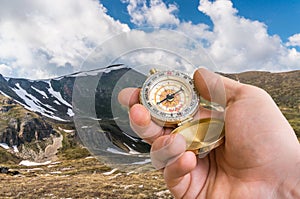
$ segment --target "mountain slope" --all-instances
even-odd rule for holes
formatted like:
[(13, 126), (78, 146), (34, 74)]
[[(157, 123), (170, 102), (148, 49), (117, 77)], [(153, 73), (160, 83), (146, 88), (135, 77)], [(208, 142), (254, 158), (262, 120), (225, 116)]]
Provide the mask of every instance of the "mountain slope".
[[(90, 71), (86, 71), (48, 80), (32, 80), (9, 78), (2, 78), (2, 87), (0, 92), (14, 100), (23, 106), (28, 110), (33, 112), (41, 118), (47, 118), (54, 121), (69, 123), (76, 126), (76, 132), (85, 146), (89, 146), (90, 151), (97, 156), (103, 155), (105, 153), (112, 154), (116, 160), (128, 160), (131, 158), (126, 158), (122, 159), (125, 153), (146, 153), (150, 151), (150, 146), (139, 138), (129, 127), (129, 123), (127, 114), (127, 110), (120, 106), (117, 99), (117, 94), (125, 85), (116, 86), (122, 76), (128, 74), (132, 74), (136, 78), (131, 78), (127, 79), (127, 85), (138, 86), (144, 81), (145, 76), (140, 74), (133, 70), (122, 65), (114, 65), (106, 68)], [(21, 145), (25, 142), (10, 142), (5, 137), (7, 132), (0, 133), (0, 143), (3, 142), (10, 146), (17, 145)], [(88, 128), (91, 123), (98, 128)], [(113, 113), (112, 106), (119, 113), (117, 114)], [(9, 121), (4, 121), (6, 127)], [(120, 125), (124, 127), (121, 130)], [(118, 125), (115, 121), (118, 120)]]
[(277, 73), (274, 73), (257, 71), (253, 71), (245, 72), (237, 74), (221, 74), (223, 75), (239, 81), (243, 83), (254, 85), (263, 89), (267, 91), (272, 97), (278, 106), (288, 108), (296, 109), (300, 109), (300, 70), (295, 71)]
[[(6, 79), (0, 76), (1, 85), (0, 92), (4, 95), (13, 99), (27, 109), (31, 111), (36, 112), (53, 119), (58, 120), (69, 120), (73, 115), (71, 103), (62, 97), (62, 93), (67, 92), (68, 87), (61, 87), (57, 86), (57, 82), (60, 81), (55, 79), (51, 80), (32, 80), (24, 79), (8, 78)], [(63, 85), (67, 85), (65, 82)]]

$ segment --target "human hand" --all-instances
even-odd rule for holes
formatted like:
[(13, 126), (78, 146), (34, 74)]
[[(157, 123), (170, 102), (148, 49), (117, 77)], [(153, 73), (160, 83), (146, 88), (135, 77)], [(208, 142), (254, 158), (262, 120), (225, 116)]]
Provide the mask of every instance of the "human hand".
[[(132, 127), (139, 136), (152, 145), (151, 152), (152, 163), (161, 169), (163, 164), (163, 173), (167, 186), (176, 198), (279, 198), (296, 197), (295, 187), (300, 186), (300, 146), (293, 130), (272, 99), (266, 92), (256, 87), (239, 83), (211, 72), (205, 69), (198, 69), (194, 75), (195, 85), (202, 97), (225, 106), (225, 143), (214, 150), (202, 160), (189, 151), (185, 151), (186, 147), (184, 138), (180, 135), (170, 135), (172, 129), (161, 127), (152, 121), (150, 114), (138, 101), (139, 89), (130, 88), (122, 90), (119, 95), (119, 100), (121, 104), (131, 107), (129, 113)], [(198, 117), (222, 117), (219, 113), (200, 108)]]

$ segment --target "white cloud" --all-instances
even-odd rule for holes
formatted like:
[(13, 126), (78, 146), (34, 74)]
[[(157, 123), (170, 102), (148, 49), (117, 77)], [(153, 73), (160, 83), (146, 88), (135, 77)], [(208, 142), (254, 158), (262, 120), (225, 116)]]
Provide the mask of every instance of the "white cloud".
[(298, 34), (296, 34), (288, 38), (289, 41), (287, 42), (287, 46), (300, 46), (300, 33)]
[(140, 26), (150, 26), (159, 27), (163, 25), (165, 26), (168, 25), (168, 26), (173, 25), (178, 25), (180, 21), (179, 20), (174, 14), (178, 11), (178, 7), (174, 4), (166, 4), (161, 0), (150, 0), (149, 6), (147, 5), (147, 1), (145, 0), (121, 0), (125, 3), (128, 3), (127, 9), (129, 14), (130, 14), (132, 23), (133, 23)]
[[(198, 10), (209, 16), (213, 24), (213, 28), (203, 23), (196, 24), (180, 21), (176, 14), (181, 11), (178, 5), (165, 3), (161, 0), (122, 0), (127, 6), (132, 22), (141, 27), (153, 26), (160, 28), (144, 29), (140, 28), (129, 31), (128, 24), (123, 24), (108, 15), (105, 8), (96, 0), (47, 0), (43, 1), (35, 0), (13, 1), (6, 0), (0, 8), (0, 73), (9, 76), (16, 76), (34, 78), (42, 78), (65, 74), (80, 70), (85, 70), (98, 67), (102, 67), (112, 62), (116, 63), (123, 62), (131, 66), (139, 66), (155, 64), (179, 69), (185, 67), (188, 71), (192, 71), (194, 67), (203, 66), (225, 72), (238, 72), (248, 70), (267, 70), (274, 71), (300, 69), (300, 54), (294, 46), (300, 46), (300, 33), (289, 38), (289, 42), (284, 44), (279, 36), (268, 34), (268, 27), (262, 22), (250, 20), (238, 15), (238, 10), (234, 8), (231, 0), (220, 0), (214, 1), (200, 0)], [(83, 68), (81, 64), (84, 59), (97, 46), (97, 50), (90, 56)]]
[[(186, 42), (188, 41), (170, 37), (164, 42), (169, 44), (168, 49), (172, 49), (179, 53), (183, 52), (182, 46), (186, 46), (186, 54), (188, 59), (196, 66), (205, 64), (213, 64), (206, 67), (213, 67), (224, 72), (238, 72), (248, 70), (264, 70), (277, 71), (297, 69), (300, 68), (300, 62), (294, 61), (300, 59), (299, 54), (296, 49), (291, 49), (286, 46), (278, 35), (272, 35), (268, 34), (268, 27), (263, 23), (258, 21), (247, 19), (238, 15), (238, 10), (234, 8), (231, 0), (220, 0), (214, 1), (204, 0), (200, 0), (198, 9), (212, 19), (213, 27), (211, 31), (206, 24), (193, 24), (190, 22), (176, 22), (179, 20), (175, 14), (166, 9), (168, 6), (163, 1), (157, 1), (162, 9), (161, 15), (167, 15), (175, 21), (173, 24), (173, 30), (181, 32), (192, 40), (198, 41), (199, 45), (203, 47), (212, 60), (212, 62), (199, 60), (198, 56), (203, 53), (203, 49), (199, 48), (191, 48), (191, 45)], [(132, 20), (135, 24), (143, 26), (148, 25), (158, 25), (151, 22), (152, 4), (150, 0), (150, 6), (147, 5), (145, 0), (124, 0), (129, 4), (127, 8)], [(298, 45), (300, 42), (300, 35), (294, 35), (290, 40), (289, 45)], [(161, 22), (158, 26), (166, 26), (170, 24), (169, 22)], [(157, 45), (157, 41), (152, 41), (153, 46)], [(180, 6), (176, 8), (180, 11)], [(162, 34), (160, 38), (165, 38)], [(159, 41), (159, 35), (156, 36)]]
[(0, 64), (0, 74), (5, 74), (9, 76), (10, 76), (11, 73), (12, 75), (12, 69), (8, 66), (4, 64)]
[(114, 34), (130, 30), (126, 24), (122, 24), (106, 14), (106, 10), (99, 2), (92, 0), (66, 0), (62, 1), (58, 0), (48, 0), (42, 1), (36, 0), (10, 1), (6, 0), (5, 3), (1, 3), (0, 12), (0, 63), (10, 67), (14, 73), (9, 75), (20, 76), (34, 78), (43, 78), (50, 76), (61, 75), (62, 72), (69, 73), (80, 69), (80, 65), (83, 60), (91, 51), (95, 46), (109, 38)]
[[(269, 35), (265, 24), (258, 21), (253, 21), (240, 16), (238, 16), (238, 11), (233, 6), (232, 2), (228, 0), (220, 0), (212, 2), (205, 0), (200, 0), (199, 10), (210, 17), (214, 25), (212, 34), (214, 38), (210, 39), (211, 44), (207, 50), (222, 71), (228, 71), (259, 70), (287, 70), (291, 66), (294, 68), (300, 67), (300, 63), (296, 63), (289, 57), (285, 56), (290, 53), (290, 49), (286, 48), (279, 36), (275, 35)], [(284, 56), (286, 61), (282, 61)]]

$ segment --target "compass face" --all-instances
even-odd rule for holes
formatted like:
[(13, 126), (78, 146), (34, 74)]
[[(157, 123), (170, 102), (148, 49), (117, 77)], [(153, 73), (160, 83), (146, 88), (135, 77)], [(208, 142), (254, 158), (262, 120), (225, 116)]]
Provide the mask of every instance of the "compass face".
[(162, 72), (157, 72), (149, 76), (145, 82), (141, 90), (140, 96), (140, 100), (143, 105), (150, 111), (152, 118), (156, 121), (165, 123), (165, 127), (166, 126), (177, 124), (193, 116), (198, 109), (199, 101), (199, 96), (195, 89), (193, 81), (189, 76), (183, 73), (176, 71), (160, 71)]

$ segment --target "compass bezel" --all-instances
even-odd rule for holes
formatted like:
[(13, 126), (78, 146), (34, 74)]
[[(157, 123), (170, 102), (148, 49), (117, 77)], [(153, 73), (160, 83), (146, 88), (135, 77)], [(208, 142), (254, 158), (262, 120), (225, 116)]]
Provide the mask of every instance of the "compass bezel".
[[(160, 71), (153, 74), (148, 77), (144, 83), (141, 89), (140, 94), (140, 102), (149, 110), (153, 120), (161, 125), (166, 126), (173, 126), (186, 120), (193, 116), (198, 110), (199, 106), (200, 98), (198, 93), (194, 85), (194, 82), (192, 78), (186, 74), (179, 71), (171, 70), (173, 71), (167, 70), (169, 71)], [(189, 91), (189, 93), (184, 93), (184, 95), (189, 95), (190, 101), (189, 99), (189, 104), (185, 104), (185, 107), (181, 111), (177, 112), (176, 111), (172, 112), (166, 112), (161, 110), (153, 101), (153, 99), (150, 99), (150, 92), (154, 89), (157, 84), (161, 84), (165, 81), (169, 81), (178, 82), (178, 87), (185, 86)]]

